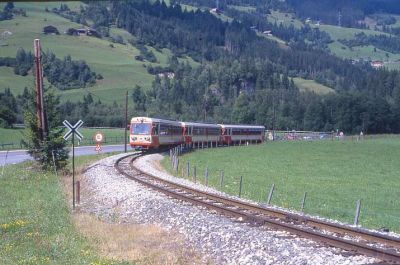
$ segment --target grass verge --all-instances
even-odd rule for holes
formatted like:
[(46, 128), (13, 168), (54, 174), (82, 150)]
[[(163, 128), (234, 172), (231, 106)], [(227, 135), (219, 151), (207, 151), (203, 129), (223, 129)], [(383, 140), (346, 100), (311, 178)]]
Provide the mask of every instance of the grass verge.
[[(200, 260), (199, 256), (184, 245), (184, 240), (175, 234), (166, 232), (159, 227), (152, 225), (127, 224), (103, 222), (95, 216), (80, 211), (79, 206), (76, 211), (71, 212), (71, 176), (65, 175), (56, 178), (53, 172), (45, 172), (37, 169), (32, 161), (21, 164), (6, 166), (4, 170), (4, 174), (0, 175), (0, 192), (2, 196), (0, 202), (0, 264), (64, 264), (117, 265), (140, 264), (197, 264)], [(94, 161), (106, 157), (107, 155), (80, 156), (76, 158), (77, 172), (81, 172), (85, 167)]]
[[(55, 177), (53, 172), (46, 172), (38, 170), (31, 161), (21, 164), (6, 166), (3, 174), (0, 178), (0, 192), (1, 196), (0, 205), (0, 264), (92, 264), (128, 264), (124, 262), (120, 262), (100, 257), (90, 241), (76, 231), (71, 218), (71, 212), (67, 204), (59, 179)], [(89, 158), (77, 158), (77, 164), (81, 165)]]

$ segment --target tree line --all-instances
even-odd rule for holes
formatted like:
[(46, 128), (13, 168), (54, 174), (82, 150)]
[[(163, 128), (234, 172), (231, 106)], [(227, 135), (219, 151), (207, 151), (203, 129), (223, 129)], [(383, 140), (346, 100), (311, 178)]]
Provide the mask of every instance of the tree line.
[(353, 39), (343, 39), (337, 40), (340, 42), (345, 45), (349, 47), (362, 46), (372, 45), (382, 50), (393, 53), (400, 53), (400, 37), (394, 36), (390, 36), (382, 34), (378, 35), (367, 35), (363, 32), (362, 32), (355, 34)]
[[(72, 60), (70, 55), (65, 56), (62, 60), (56, 57), (55, 53), (48, 51), (42, 54), (42, 61), (44, 76), (46, 77), (50, 84), (61, 90), (73, 89), (91, 86), (95, 84), (96, 80), (104, 78), (99, 74), (93, 72), (84, 60)], [(31, 52), (26, 52), (23, 48), (19, 48), (15, 58), (5, 57), (0, 57), (0, 66), (4, 66), (13, 67), (16, 75), (26, 76), (30, 70), (34, 68), (34, 58)]]
[[(358, 133), (362, 131), (369, 133), (400, 133), (400, 77), (393, 72), (379, 71), (377, 76), (369, 80), (368, 90), (363, 92), (355, 90), (325, 95), (320, 95), (310, 92), (300, 92), (289, 76), (276, 73), (272, 64), (257, 62), (221, 59), (213, 63), (196, 68), (192, 68), (187, 64), (181, 64), (169, 65), (175, 72), (175, 78), (161, 77), (156, 77), (151, 90), (146, 92), (137, 87), (133, 99), (136, 107), (135, 111), (139, 114), (184, 120), (252, 124), (263, 124), (268, 128), (325, 131), (330, 131), (338, 129), (350, 133)], [(389, 89), (384, 93), (380, 93), (376, 89), (380, 82)], [(386, 100), (390, 96), (390, 101)]]

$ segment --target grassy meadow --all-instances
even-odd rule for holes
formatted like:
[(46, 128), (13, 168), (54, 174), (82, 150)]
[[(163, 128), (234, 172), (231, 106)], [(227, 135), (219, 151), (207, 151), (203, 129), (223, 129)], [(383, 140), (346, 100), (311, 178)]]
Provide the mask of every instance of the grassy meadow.
[[(36, 169), (32, 162), (6, 166), (3, 174), (0, 178), (0, 192), (1, 196), (0, 205), (0, 264), (80, 264), (100, 265), (111, 264), (131, 264), (127, 262), (121, 262), (101, 257), (98, 253), (96, 243), (79, 233), (73, 223), (70, 208), (67, 204), (67, 200), (59, 178), (55, 177), (53, 172), (44, 172)], [(89, 162), (100, 158), (102, 156), (90, 156), (92, 157), (76, 158), (77, 165), (82, 166)]]
[[(385, 61), (385, 62), (390, 61), (390, 63), (385, 64), (385, 67), (392, 69), (400, 69), (400, 54), (395, 54), (378, 49), (374, 49), (373, 45), (365, 46), (358, 46), (351, 48), (345, 46), (338, 41), (340, 39), (353, 39), (355, 34), (363, 32), (367, 35), (373, 35), (388, 34), (380, 31), (366, 29), (348, 28), (325, 24), (317, 25), (313, 23), (309, 23), (310, 26), (318, 28), (322, 31), (327, 32), (333, 40), (328, 46), (332, 53), (342, 58), (351, 59), (378, 60)], [(272, 11), (267, 17), (269, 22), (280, 24), (281, 23), (286, 26), (292, 25), (296, 28), (300, 28), (305, 25), (303, 21), (296, 19), (293, 14), (280, 12), (276, 11)], [(400, 23), (399, 17), (395, 16), (398, 21), (395, 23)]]
[[(361, 198), (362, 205), (360, 217), (360, 225), (378, 229), (384, 226), (400, 233), (400, 206), (397, 199), (400, 195), (400, 183), (398, 179), (400, 168), (398, 161), (400, 154), (400, 137), (372, 139), (360, 141), (336, 141), (294, 142), (270, 142), (259, 145), (201, 150), (181, 156), (180, 165), (186, 167), (188, 161), (193, 172), (193, 166), (197, 166), (197, 180), (204, 183), (205, 167), (209, 167), (209, 183), (216, 188), (230, 194), (237, 195), (239, 188), (239, 178), (243, 175), (243, 197), (264, 203), (272, 184), (275, 184), (275, 191), (271, 204), (300, 211), (302, 196), (307, 192), (305, 212), (335, 219), (345, 222), (353, 223), (356, 201)], [(220, 170), (224, 170), (225, 179), (221, 190), (220, 186)], [(165, 158), (162, 163), (166, 169), (171, 170), (169, 159)]]
[(293, 78), (293, 80), (295, 84), (300, 90), (301, 91), (306, 91), (313, 92), (317, 94), (322, 94), (335, 93), (335, 91), (331, 88), (324, 85), (318, 83), (314, 80), (309, 80), (301, 78), (295, 77), (297, 78)]
[[(105, 78), (97, 81), (96, 85), (88, 88), (63, 91), (57, 91), (63, 101), (70, 100), (74, 101), (81, 100), (88, 90), (103, 102), (108, 103), (118, 102), (123, 103), (126, 90), (132, 89), (136, 84), (148, 89), (155, 77), (147, 73), (146, 66), (150, 63), (137, 61), (133, 58), (141, 52), (130, 44), (124, 45), (114, 43), (110, 46), (111, 42), (106, 38), (101, 39), (87, 36), (69, 36), (63, 33), (69, 28), (79, 28), (83, 26), (70, 21), (56, 14), (49, 12), (45, 12), (45, 8), (59, 7), (61, 2), (15, 3), (16, 8), (26, 9), (27, 17), (17, 16), (11, 20), (0, 21), (0, 34), (8, 30), (13, 34), (2, 38), (0, 53), (0, 57), (15, 57), (17, 50), (21, 47), (29, 51), (33, 51), (33, 42), (34, 38), (40, 38), (43, 52), (49, 50), (55, 53), (59, 59), (69, 54), (73, 60), (85, 60), (91, 69)], [(9, 86), (14, 94), (20, 94), (24, 87), (33, 87), (33, 75), (23, 77), (13, 74), (13, 69), (6, 67), (0, 67), (0, 90)], [(166, 49), (159, 51), (149, 48), (156, 55), (158, 62), (151, 65), (166, 66), (167, 59), (172, 53)], [(126, 42), (134, 36), (121, 29), (111, 28), (110, 35), (121, 35)], [(59, 29), (60, 35), (46, 35), (42, 33), (43, 26), (52, 25)], [(67, 5), (72, 9), (78, 9), (82, 2), (68, 2)], [(182, 59), (194, 64), (192, 59)]]
[[(99, 131), (103, 133), (105, 137), (103, 144), (123, 144), (124, 140), (124, 129), (121, 128), (109, 129), (82, 128), (79, 130), (84, 137), (80, 145), (93, 145), (92, 139), (94, 134)], [(0, 128), (0, 149), (7, 150), (8, 148), (13, 149), (17, 149), (21, 148), (20, 143), (24, 136), (25, 129), (8, 129)], [(7, 144), (9, 143), (13, 143), (13, 146), (9, 145), (2, 147), (1, 144)]]

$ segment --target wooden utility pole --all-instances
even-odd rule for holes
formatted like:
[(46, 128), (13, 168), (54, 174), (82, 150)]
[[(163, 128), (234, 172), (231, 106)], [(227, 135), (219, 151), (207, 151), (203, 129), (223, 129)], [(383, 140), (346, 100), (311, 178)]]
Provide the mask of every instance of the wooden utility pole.
[(47, 136), (47, 119), (44, 107), (43, 92), (43, 73), (41, 59), (41, 50), (40, 39), (34, 39), (34, 46), (35, 68), (35, 79), (36, 101), (36, 106), (38, 122), (39, 136), (41, 141), (45, 140)]
[(125, 130), (124, 145), (124, 151), (126, 154), (127, 150), (127, 136), (128, 120), (128, 91), (126, 91), (125, 114), (125, 128), (124, 132)]

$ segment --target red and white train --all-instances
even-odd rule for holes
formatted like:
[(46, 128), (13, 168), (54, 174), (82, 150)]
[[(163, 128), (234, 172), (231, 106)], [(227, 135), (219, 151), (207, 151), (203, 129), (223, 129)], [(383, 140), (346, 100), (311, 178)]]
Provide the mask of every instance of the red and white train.
[(133, 149), (156, 149), (162, 147), (174, 146), (184, 144), (194, 147), (229, 145), (255, 143), (259, 143), (264, 141), (265, 131), (265, 126), (241, 125), (211, 124), (205, 123), (181, 122), (145, 117), (134, 117), (131, 119), (130, 132), (130, 144)]

